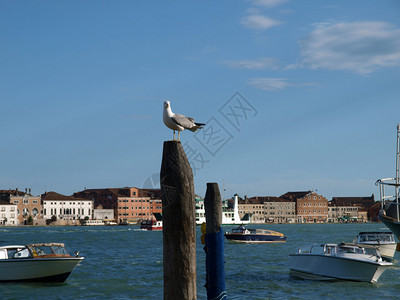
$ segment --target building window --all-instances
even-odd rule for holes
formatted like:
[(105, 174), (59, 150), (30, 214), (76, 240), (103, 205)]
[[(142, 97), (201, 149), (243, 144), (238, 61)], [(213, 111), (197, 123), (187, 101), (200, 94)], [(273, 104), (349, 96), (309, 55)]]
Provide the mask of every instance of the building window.
[(37, 208), (34, 208), (32, 211), (33, 218), (34, 216), (35, 218), (38, 214), (39, 213)]
[(23, 215), (24, 217), (28, 216), (29, 212), (29, 209), (25, 207), (23, 210)]

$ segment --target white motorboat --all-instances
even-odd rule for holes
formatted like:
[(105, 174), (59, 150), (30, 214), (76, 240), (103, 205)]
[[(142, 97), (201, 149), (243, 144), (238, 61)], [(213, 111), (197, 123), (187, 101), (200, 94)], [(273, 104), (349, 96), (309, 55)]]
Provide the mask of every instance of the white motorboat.
[(343, 244), (328, 244), (314, 245), (305, 249), (298, 249), (295, 254), (290, 254), (290, 271), (292, 276), (305, 279), (322, 280), (345, 280), (375, 283), (386, 269), (393, 266), (392, 262), (383, 261), (376, 249), (366, 249), (362, 247), (341, 243)]
[(79, 257), (77, 252), (74, 256), (69, 255), (63, 243), (40, 243), (38, 244), (30, 244), (23, 246), (19, 245), (3, 246), (0, 247), (0, 282), (27, 281), (64, 282), (73, 270), (85, 257)]
[(393, 260), (394, 255), (396, 250), (397, 244), (395, 240), (393, 232), (360, 232), (356, 237), (353, 243), (360, 247), (369, 248), (375, 248), (379, 250), (379, 252), (383, 259), (389, 260)]

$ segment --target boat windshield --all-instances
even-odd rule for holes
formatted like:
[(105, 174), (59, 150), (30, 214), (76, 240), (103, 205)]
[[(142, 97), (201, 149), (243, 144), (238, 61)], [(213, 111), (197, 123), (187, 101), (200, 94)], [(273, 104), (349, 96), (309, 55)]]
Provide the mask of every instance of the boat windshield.
[(69, 255), (69, 254), (65, 248), (65, 247), (58, 245), (56, 245), (51, 247), (55, 254), (65, 255)]
[(17, 258), (26, 258), (31, 257), (31, 254), (27, 248), (22, 248), (24, 249), (9, 249), (8, 252), (8, 257)]
[(374, 241), (385, 242), (392, 242), (394, 241), (394, 237), (390, 234), (367, 234), (369, 235), (364, 235), (360, 236), (360, 242), (370, 242)]
[(65, 248), (64, 244), (60, 243), (51, 243), (47, 244), (46, 243), (42, 244), (31, 244), (27, 246), (34, 257), (38, 256), (57, 255), (69, 255), (66, 249)]
[(364, 253), (364, 249), (359, 247), (343, 246), (339, 246), (337, 252), (340, 253), (347, 253), (362, 254)]

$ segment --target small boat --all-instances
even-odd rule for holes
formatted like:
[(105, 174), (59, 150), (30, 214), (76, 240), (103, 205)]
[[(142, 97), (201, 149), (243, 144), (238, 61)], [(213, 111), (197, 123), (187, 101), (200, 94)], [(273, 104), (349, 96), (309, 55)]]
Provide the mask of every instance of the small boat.
[(312, 245), (311, 247), (303, 249), (298, 249), (295, 254), (290, 254), (290, 271), (292, 276), (305, 279), (322, 280), (345, 280), (375, 283), (386, 269), (393, 266), (392, 262), (383, 261), (379, 253), (376, 249), (368, 249), (354, 245), (344, 244), (330, 244), (326, 243), (319, 245)]
[(141, 223), (140, 229), (148, 230), (152, 231), (156, 231), (164, 229), (163, 228), (163, 226), (162, 221), (152, 220), (143, 220)]
[(153, 213), (155, 219), (145, 220), (144, 219), (141, 223), (140, 229), (148, 230), (153, 231), (158, 231), (163, 229), (162, 213)]
[(282, 233), (270, 230), (262, 229), (247, 229), (242, 225), (237, 228), (230, 231), (232, 232), (227, 232), (223, 235), (230, 241), (245, 243), (282, 243), (286, 242), (287, 237)]
[(354, 244), (361, 247), (368, 248), (374, 248), (378, 249), (380, 254), (384, 260), (393, 260), (394, 255), (396, 250), (397, 244), (395, 241), (394, 234), (391, 232), (361, 232), (355, 237)]
[(104, 221), (102, 220), (85, 220), (83, 221), (82, 222), (82, 226), (100, 226), (105, 225)]
[(77, 251), (74, 256), (69, 255), (63, 243), (39, 243), (37, 244), (30, 244), (23, 246), (18, 245), (4, 246), (0, 246), (0, 282), (32, 281), (55, 282), (64, 282), (73, 270), (85, 257), (80, 257)]

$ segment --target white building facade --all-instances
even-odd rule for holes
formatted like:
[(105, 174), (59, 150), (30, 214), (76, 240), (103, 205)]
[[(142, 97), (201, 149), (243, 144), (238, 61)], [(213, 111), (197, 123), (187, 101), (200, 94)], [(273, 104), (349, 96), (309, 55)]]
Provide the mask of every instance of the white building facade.
[(105, 209), (97, 208), (93, 210), (93, 219), (96, 220), (110, 220), (114, 219), (114, 210), (112, 209)]
[(93, 201), (91, 200), (66, 201), (63, 200), (48, 200), (43, 202), (44, 219), (50, 219), (54, 216), (60, 220), (76, 220), (83, 219), (87, 218), (92, 219), (93, 207)]
[(51, 193), (47, 193), (43, 199), (43, 219), (50, 219), (54, 216), (59, 220), (68, 220), (93, 219), (93, 200), (90, 200), (61, 195), (54, 192), (49, 192)]
[(18, 220), (17, 205), (8, 203), (1, 202), (0, 205), (0, 225), (18, 225)]

